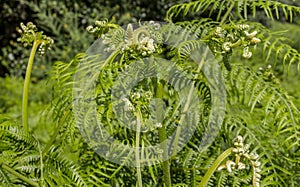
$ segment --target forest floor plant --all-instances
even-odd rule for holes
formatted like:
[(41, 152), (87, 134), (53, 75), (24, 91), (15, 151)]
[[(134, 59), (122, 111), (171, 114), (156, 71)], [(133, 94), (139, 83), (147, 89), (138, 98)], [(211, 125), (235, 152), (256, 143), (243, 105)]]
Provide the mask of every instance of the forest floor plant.
[[(300, 122), (299, 107), (294, 104), (295, 99), (287, 94), (281, 87), (272, 67), (287, 71), (293, 67), (300, 67), (300, 53), (294, 49), (283, 39), (259, 23), (247, 20), (251, 14), (254, 18), (259, 11), (270, 19), (278, 19), (282, 16), (292, 21), (295, 14), (300, 13), (300, 8), (271, 0), (199, 0), (174, 5), (168, 10), (165, 23), (147, 22), (134, 25), (130, 24), (125, 28), (107, 21), (96, 21), (94, 26), (88, 26), (87, 31), (95, 35), (97, 40), (85, 54), (78, 54), (70, 63), (56, 62), (49, 76), (53, 83), (53, 100), (47, 112), (52, 119), (55, 129), (48, 142), (42, 143), (32, 134), (28, 120), (28, 94), (33, 61), (37, 51), (43, 54), (48, 47), (53, 44), (53, 40), (39, 32), (33, 23), (23, 24), (18, 31), (21, 35), (20, 41), (26, 45), (32, 45), (24, 82), (22, 112), (22, 125), (1, 115), (0, 120), (0, 183), (9, 186), (175, 186), (189, 186), (196, 187), (215, 186), (219, 187), (232, 186), (279, 186), (296, 187), (300, 185), (299, 169), (300, 165)], [(274, 63), (266, 69), (255, 70), (245, 64), (258, 55), (262, 55), (261, 63)]]
[[(85, 184), (72, 162), (64, 158), (61, 154), (61, 150), (53, 145), (48, 149), (44, 151), (40, 141), (36, 139), (34, 135), (31, 134), (28, 123), (28, 106), (30, 78), (35, 55), (38, 50), (40, 56), (44, 54), (46, 49), (50, 49), (50, 47), (54, 42), (51, 38), (46, 36), (40, 31), (38, 32), (36, 27), (32, 22), (28, 22), (25, 26), (22, 22), (20, 25), (21, 28), (17, 28), (17, 31), (21, 34), (21, 38), (17, 39), (26, 46), (32, 45), (32, 49), (30, 55), (26, 72), (23, 91), (22, 114), (22, 125), (18, 125), (18, 123), (1, 115), (0, 122), (1, 148), (0, 171), (1, 185), (10, 186), (33, 186), (37, 187), (42, 186), (54, 186), (64, 184), (66, 183), (84, 186)], [(64, 178), (59, 179), (58, 176)]]
[(51, 49), (50, 46), (54, 43), (53, 39), (42, 34), (44, 32), (37, 32), (37, 28), (36, 27), (32, 22), (28, 22), (26, 26), (22, 23), (20, 24), (21, 30), (19, 27), (17, 30), (21, 35), (22, 36), (18, 40), (23, 43), (25, 47), (27, 46), (31, 46), (32, 44), (32, 47), (30, 55), (27, 66), (24, 84), (23, 91), (22, 113), (22, 122), (24, 130), (27, 134), (29, 132), (28, 121), (28, 96), (30, 81), (33, 64), (36, 52), (38, 51), (40, 55), (44, 54), (46, 49)]

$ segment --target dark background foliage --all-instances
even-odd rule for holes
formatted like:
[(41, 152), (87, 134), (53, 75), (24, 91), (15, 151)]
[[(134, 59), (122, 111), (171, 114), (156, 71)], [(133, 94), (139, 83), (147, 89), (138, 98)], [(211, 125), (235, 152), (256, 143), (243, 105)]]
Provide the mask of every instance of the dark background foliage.
[[(178, 3), (187, 2), (186, 0), (159, 0), (155, 1), (141, 0), (128, 1), (126, 0), (103, 0), (97, 1), (89, 0), (85, 1), (75, 0), (70, 0), (64, 1), (54, 0), (50, 1), (40, 0), (29, 1), (25, 0), (2, 0), (0, 6), (0, 23), (2, 28), (0, 32), (0, 76), (13, 75), (20, 76), (24, 75), (26, 64), (26, 58), (29, 56), (28, 51), (24, 51), (22, 46), (16, 42), (19, 35), (16, 31), (16, 27), (18, 27), (20, 22), (26, 22), (31, 21), (38, 25), (38, 27), (44, 30), (46, 34), (54, 38), (56, 44), (51, 54), (46, 57), (41, 57), (37, 59), (40, 63), (36, 63), (34, 74), (35, 78), (40, 79), (44, 77), (46, 70), (50, 68), (52, 63), (58, 60), (69, 62), (78, 52), (84, 52), (93, 40), (91, 36), (86, 33), (85, 28), (96, 20), (107, 19), (119, 24), (124, 24), (141, 21), (148, 21), (150, 20), (163, 21), (167, 9), (173, 5)], [(255, 20), (260, 22), (266, 25), (271, 26), (262, 12), (258, 12)], [(293, 5), (300, 5), (299, 1), (280, 0), (282, 2)], [(299, 49), (299, 42), (292, 44)], [(191, 15), (194, 20), (200, 15)], [(285, 22), (283, 15), (279, 21)]]
[[(56, 79), (58, 86), (52, 85), (48, 78), (52, 76), (47, 74), (53, 70), (52, 66), (58, 61), (69, 63), (78, 53), (86, 51), (95, 38), (86, 32), (86, 26), (93, 24), (97, 20), (107, 19), (122, 26), (133, 22), (154, 20), (157, 21), (164, 21), (167, 9), (175, 4), (186, 2), (190, 2), (192, 0), (159, 0), (155, 1), (143, 0), (135, 0), (131, 1), (123, 0), (103, 0), (97, 1), (89, 0), (85, 1), (75, 0), (74, 1), (68, 0), (63, 1), (57, 0), (1, 0), (0, 7), (0, 23), (2, 28), (0, 31), (0, 112), (17, 120), (21, 121), (21, 105), (23, 78), (30, 50), (29, 47), (26, 48), (16, 41), (19, 36), (16, 30), (20, 23), (31, 21), (35, 23), (39, 29), (44, 31), (47, 35), (52, 37), (55, 42), (53, 49), (44, 56), (36, 56), (30, 89), (30, 99), (29, 104), (31, 109), (29, 116), (31, 128), (33, 133), (40, 142), (50, 144), (61, 145), (61, 141), (67, 139), (63, 129), (57, 133), (62, 135), (52, 141), (50, 137), (59, 124), (64, 124), (64, 121), (56, 123), (50, 120), (42, 112), (52, 102), (54, 98), (71, 99), (62, 94), (67, 89), (58, 83), (61, 83)], [(108, 172), (107, 168), (112, 167), (116, 170), (118, 166), (113, 166), (104, 161), (84, 144), (80, 138), (76, 137), (76, 146), (65, 143), (62, 149), (67, 150), (64, 154), (71, 160), (78, 161), (84, 169), (84, 172), (91, 173), (95, 170), (98, 178), (103, 178), (112, 184), (118, 184), (118, 181), (109, 181), (106, 176), (102, 176), (101, 171)], [(280, 35), (291, 39), (287, 42), (294, 48), (300, 50), (299, 28), (299, 17), (295, 17), (292, 23), (288, 22), (282, 15), (280, 19), (273, 22), (265, 16), (263, 10), (259, 10), (256, 18), (248, 17), (252, 21), (257, 21), (268, 27), (273, 31), (284, 31)], [(299, 108), (300, 104), (299, 76), (285, 76), (281, 68), (272, 68), (272, 72), (280, 81), (280, 85), (288, 91)], [(251, 60), (232, 58), (234, 62), (237, 61), (250, 67), (255, 71), (260, 67), (266, 68), (268, 66), (261, 56), (254, 54)], [(126, 184), (133, 184), (136, 179), (133, 170), (123, 167), (114, 179), (122, 178), (126, 179)], [(178, 17), (177, 20), (190, 20), (207, 16), (207, 11), (202, 14), (197, 13), (189, 15), (185, 17)], [(245, 116), (237, 103), (237, 110), (234, 104), (231, 106), (233, 117)], [(292, 5), (300, 6), (300, 1), (284, 0), (280, 1)], [(212, 161), (216, 159), (216, 152), (221, 150), (211, 150), (210, 154), (215, 153), (214, 157), (208, 156), (202, 159), (211, 159)], [(185, 158), (187, 166), (193, 167), (192, 156), (189, 158)], [(72, 109), (61, 107), (62, 114), (59, 117), (63, 119), (66, 112)], [(211, 148), (218, 149), (224, 145), (215, 142), (219, 145)], [(180, 181), (183, 176), (179, 175), (175, 177)], [(256, 114), (257, 120), (260, 124), (260, 116)], [(263, 136), (265, 131), (261, 131), (261, 137), (268, 139)], [(56, 93), (51, 92), (56, 88)], [(149, 175), (146, 171), (143, 175)], [(232, 76), (236, 78), (233, 71)], [(213, 20), (214, 15), (210, 16)], [(236, 81), (244, 81), (237, 79)], [(69, 131), (77, 131), (73, 129)], [(161, 176), (160, 172), (157, 176)]]
[[(28, 55), (16, 41), (19, 36), (16, 30), (20, 22), (26, 22), (31, 21), (37, 24), (40, 28), (44, 30), (46, 34), (54, 38), (56, 47), (50, 56), (37, 59), (44, 64), (36, 68), (41, 71), (35, 71), (38, 78), (43, 78), (46, 69), (56, 60), (69, 61), (79, 52), (84, 52), (93, 39), (84, 31), (88, 24), (92, 24), (96, 20), (107, 18), (121, 25), (142, 20), (150, 20), (163, 21), (166, 10), (172, 5), (177, 2), (170, 0), (151, 1), (143, 0), (134, 1), (118, 0), (111, 1), (107, 0), (95, 1), (91, 0), (83, 1), (78, 0), (70, 1), (61, 1), (57, 0), (49, 1), (37, 0), (33, 1), (15, 0), (3, 0), (0, 5), (0, 22), (2, 29), (0, 31), (0, 58), (1, 62), (0, 67), (0, 76), (11, 75), (24, 75), (26, 65), (25, 60)], [(64, 53), (60, 53), (61, 49), (63, 49)]]

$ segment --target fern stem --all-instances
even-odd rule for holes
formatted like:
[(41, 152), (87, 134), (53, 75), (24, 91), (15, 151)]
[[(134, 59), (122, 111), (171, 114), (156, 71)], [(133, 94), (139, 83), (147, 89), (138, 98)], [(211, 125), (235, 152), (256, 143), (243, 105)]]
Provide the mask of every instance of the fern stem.
[(139, 148), (140, 140), (141, 123), (142, 118), (141, 120), (141, 118), (142, 114), (141, 116), (141, 112), (138, 106), (137, 111), (137, 121), (136, 138), (136, 153), (135, 151), (136, 156), (136, 160), (137, 176), (137, 180), (138, 178), (137, 185), (138, 187), (142, 187), (142, 176), (141, 172), (140, 157), (140, 151), (139, 153), (140, 146)]
[(10, 167), (4, 164), (2, 164), (2, 168), (11, 174), (22, 180), (27, 183), (31, 185), (31, 186), (38, 187), (39, 187), (39, 184), (29, 179), (23, 175), (16, 171)]
[(34, 60), (35, 54), (40, 43), (40, 41), (39, 40), (35, 40), (33, 44), (33, 45), (28, 62), (27, 67), (24, 84), (23, 91), (22, 111), (22, 123), (25, 133), (28, 133), (29, 128), (28, 127), (28, 94), (30, 81), (31, 75), (32, 67)]
[[(182, 124), (185, 118), (185, 115), (189, 108), (190, 103), (192, 95), (193, 92), (195, 88), (194, 85), (192, 85), (189, 91), (188, 98), (187, 96), (187, 101), (184, 107), (180, 120), (179, 124)], [(181, 126), (178, 126), (178, 127), (176, 131), (176, 135), (174, 139), (173, 148), (172, 158), (174, 158), (177, 153), (177, 148), (179, 141), (181, 130)], [(205, 60), (207, 57), (209, 51), (210, 51), (208, 47), (207, 47), (204, 52), (203, 55), (203, 59), (202, 57), (201, 61), (197, 62), (198, 63), (198, 67), (196, 72), (199, 73), (201, 70), (205, 62)], [(198, 75), (196, 73), (195, 77), (196, 79)]]
[(165, 186), (171, 186), (170, 166), (170, 163), (168, 159), (168, 151), (166, 141), (165, 143), (166, 137), (166, 130), (164, 126), (163, 126), (158, 130), (159, 132), (159, 138), (162, 145), (163, 153), (162, 152), (164, 161), (162, 162), (163, 174), (163, 179)]
[[(56, 139), (58, 136), (59, 132), (61, 128), (60, 127), (62, 126), (58, 125), (58, 121), (57, 123), (57, 125), (55, 129), (55, 130), (50, 139), (45, 146), (42, 152), (42, 157), (43, 159), (48, 152), (51, 147), (54, 143)], [(66, 114), (65, 114), (61, 120), (61, 123), (59, 124), (64, 124), (68, 115), (69, 115), (70, 111), (71, 110), (67, 110)]]
[(43, 187), (44, 185), (44, 170), (43, 155), (42, 150), (39, 142), (38, 146), (40, 155), (40, 163), (41, 177), (41, 183)]
[(175, 157), (177, 153), (177, 148), (179, 143), (180, 133), (181, 135), (181, 130), (182, 130), (180, 125), (183, 124), (184, 120), (185, 120), (186, 114), (188, 111), (192, 96), (192, 94), (194, 90), (194, 85), (192, 85), (189, 91), (189, 93), (187, 97), (187, 101), (183, 109), (182, 114), (180, 118), (179, 124), (180, 124), (177, 128), (175, 138), (174, 137), (173, 149), (172, 158), (174, 158)]
[[(161, 144), (161, 147), (163, 151), (163, 160), (162, 164), (163, 172), (163, 179), (165, 186), (171, 186), (171, 182), (170, 167), (170, 162), (168, 159), (168, 151), (167, 142), (165, 141), (167, 137), (166, 132), (165, 126), (162, 123), (162, 128), (161, 126), (158, 130), (159, 136), (159, 140)], [(162, 85), (158, 80), (156, 94), (156, 98), (160, 98), (161, 99), (163, 95), (163, 87)], [(157, 108), (162, 108), (158, 106)]]
[(220, 25), (223, 25), (226, 20), (233, 9), (235, 5), (235, 0), (234, 2), (233, 0), (231, 5), (227, 10), (225, 14), (222, 18), (221, 23), (220, 21)]
[(200, 184), (199, 183), (199, 187), (205, 187), (209, 181), (209, 180), (217, 168), (224, 160), (226, 158), (232, 153), (233, 147), (230, 148), (226, 150), (220, 155), (219, 156), (212, 165), (206, 173), (203, 178)]

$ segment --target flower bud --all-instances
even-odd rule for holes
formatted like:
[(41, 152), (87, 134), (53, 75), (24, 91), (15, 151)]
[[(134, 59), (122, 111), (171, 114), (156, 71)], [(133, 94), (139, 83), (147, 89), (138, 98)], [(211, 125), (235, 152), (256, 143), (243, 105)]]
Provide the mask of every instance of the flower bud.
[(251, 38), (250, 43), (253, 44), (257, 44), (261, 42), (262, 41), (258, 38), (255, 37)]
[(90, 25), (91, 26), (89, 26), (85, 29), (89, 32), (92, 32), (93, 28), (94, 27)]

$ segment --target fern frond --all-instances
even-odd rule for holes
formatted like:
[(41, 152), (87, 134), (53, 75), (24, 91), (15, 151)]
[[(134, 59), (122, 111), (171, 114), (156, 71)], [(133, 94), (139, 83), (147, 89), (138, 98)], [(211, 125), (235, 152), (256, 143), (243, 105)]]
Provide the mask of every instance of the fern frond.
[[(234, 97), (248, 106), (251, 112), (254, 112), (254, 110), (260, 110), (257, 108), (261, 108), (265, 113), (263, 121), (266, 122), (269, 120), (272, 120), (273, 124), (277, 126), (279, 132), (289, 132), (297, 135), (299, 131), (298, 125), (299, 117), (299, 111), (294, 104), (291, 99), (284, 91), (269, 83), (264, 81), (264, 80), (255, 74), (248, 70), (235, 66), (234, 70), (225, 74), (226, 80), (230, 80), (229, 84), (233, 87), (227, 87), (230, 89), (229, 93), (233, 93)], [(295, 136), (292, 140), (288, 140), (289, 144), (295, 141), (300, 141)]]
[(203, 46), (203, 42), (199, 40), (188, 40), (190, 41), (183, 42), (177, 47), (178, 53), (177, 51), (178, 55), (178, 59), (183, 60), (184, 60), (190, 57), (193, 52), (197, 49), (199, 49)]
[[(28, 176), (28, 180), (45, 182), (50, 185), (53, 184), (59, 185), (60, 184), (74, 184), (77, 186), (87, 186), (83, 178), (81, 173), (78, 172), (74, 164), (65, 157), (64, 157), (59, 149), (52, 148), (45, 154), (45, 158), (42, 158), (42, 154), (39, 142), (36, 138), (29, 134), (24, 133), (15, 123), (0, 119), (1, 123), (0, 124), (1, 145), (5, 144), (10, 145), (6, 149), (2, 149), (0, 153), (0, 162), (9, 165), (14, 165), (13, 169), (21, 174)], [(10, 183), (9, 181), (16, 181), (19, 179), (11, 178), (14, 176), (6, 175), (7, 172), (0, 169), (3, 173), (2, 177), (6, 182)], [(43, 164), (41, 164), (41, 160), (43, 160)], [(62, 179), (61, 176), (65, 176)], [(40, 177), (44, 176), (44, 178)]]
[[(233, 116), (241, 116), (241, 121), (231, 123), (230, 132), (234, 132), (237, 125), (246, 131), (252, 139), (256, 141), (253, 145), (258, 145), (262, 151), (261, 157), (264, 157), (270, 162), (265, 164), (272, 167), (272, 171), (268, 170), (268, 172), (274, 173), (276, 181), (285, 185), (289, 183), (286, 177), (282, 177), (281, 174), (290, 175), (283, 170), (279, 169), (281, 164), (276, 161), (276, 154), (277, 157), (287, 151), (290, 152), (296, 150), (299, 143), (299, 111), (293, 103), (292, 98), (287, 95), (284, 91), (275, 85), (265, 81), (262, 77), (252, 72), (250, 69), (240, 68), (240, 66), (234, 66), (231, 72), (224, 73), (225, 79), (227, 82), (227, 93), (229, 93), (231, 99), (229, 100), (230, 106), (227, 111)], [(293, 171), (295, 166), (291, 161), (289, 165), (284, 164), (285, 167), (290, 167), (289, 171)], [(295, 152), (294, 154), (290, 155), (292, 158), (297, 157)], [(257, 116), (254, 118), (251, 116)]]
[[(51, 148), (44, 159), (44, 177), (46, 181), (59, 184), (63, 182), (76, 185), (77, 186), (88, 186), (83, 178), (81, 173), (79, 173), (78, 168), (70, 161), (65, 158), (60, 150), (54, 147), (51, 147)], [(67, 180), (65, 181), (59, 181), (63, 179)], [(60, 177), (63, 176), (63, 178)]]
[(10, 187), (8, 186), (13, 186), (14, 184), (10, 178), (1, 167), (0, 170), (0, 183), (4, 185), (5, 186)]
[[(75, 68), (77, 64), (85, 55), (83, 54), (79, 54), (69, 63), (59, 62), (59, 61), (55, 63), (53, 72), (52, 73), (52, 79), (55, 80), (54, 88), (55, 92), (54, 93), (53, 98), (55, 98), (52, 102), (51, 106), (49, 109), (49, 115), (51, 114), (55, 122), (56, 126), (55, 131), (52, 137), (56, 137), (59, 133), (63, 132), (62, 138), (66, 140), (74, 141), (76, 132), (76, 128), (72, 111), (73, 110), (72, 103), (72, 98), (73, 86), (74, 84), (72, 80), (76, 69)], [(48, 148), (53, 143), (54, 139), (52, 138), (48, 144), (49, 144)]]
[[(277, 34), (272, 34), (271, 32), (265, 37), (264, 37), (262, 54), (265, 61), (274, 61), (274, 66), (278, 67), (277, 63), (279, 60), (282, 61), (283, 69), (283, 71), (289, 73), (291, 70), (292, 65), (296, 64), (298, 66), (297, 67), (300, 67), (300, 55), (299, 51), (290, 46), (288, 39), (284, 37)], [(300, 71), (300, 69), (298, 68), (298, 74)]]
[(206, 35), (209, 31), (210, 29), (214, 28), (219, 25), (219, 22), (213, 20), (209, 18), (201, 18), (198, 20), (189, 21), (177, 22), (176, 25), (177, 25), (188, 30), (189, 32), (193, 33), (196, 38), (201, 38)]
[[(271, 130), (264, 127), (265, 126), (254, 124), (248, 121), (249, 116), (239, 116), (239, 114), (233, 114), (226, 117), (224, 128), (225, 132), (222, 132), (228, 136), (233, 136), (236, 134), (243, 134), (244, 137), (247, 137), (248, 142), (246, 143), (251, 145), (250, 146), (251, 151), (259, 154), (259, 160), (261, 163), (261, 185), (268, 183), (272, 184), (288, 186), (288, 183), (290, 183), (289, 176), (283, 177), (286, 173), (285, 170), (283, 173), (281, 169), (278, 169), (282, 163), (278, 162), (278, 160), (275, 155), (277, 154), (279, 150), (274, 150), (272, 146), (276, 146), (273, 144), (270, 148), (270, 142), (275, 143), (274, 141), (263, 141), (264, 138), (261, 138), (262, 134), (267, 134)], [(277, 137), (270, 137), (270, 139), (276, 138)], [(238, 179), (238, 184), (241, 179)], [(276, 142), (279, 137), (275, 140)], [(290, 175), (291, 173), (287, 174)]]
[[(287, 21), (288, 20), (293, 21), (294, 15), (300, 13), (300, 8), (298, 7), (282, 3), (277, 1), (267, 0), (263, 1), (259, 0), (237, 0), (239, 1), (231, 0), (218, 0), (214, 1), (206, 0), (197, 0), (199, 1), (194, 1), (180, 4), (172, 6), (167, 12), (166, 19), (171, 20), (177, 17), (181, 14), (185, 16), (189, 14), (199, 13), (202, 14), (207, 12), (210, 18), (213, 14), (217, 16), (215, 21), (220, 21), (224, 14), (228, 15), (226, 19), (230, 18), (247, 19), (249, 14), (251, 14), (255, 17), (258, 10), (264, 10), (265, 16), (271, 19), (279, 19), (282, 11)], [(230, 7), (226, 10), (225, 7)]]

